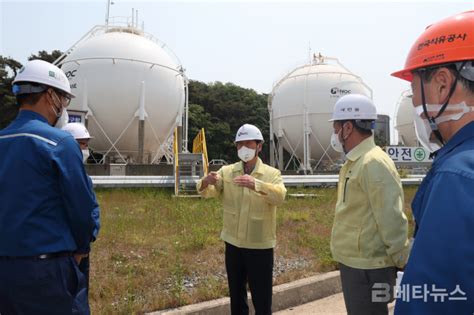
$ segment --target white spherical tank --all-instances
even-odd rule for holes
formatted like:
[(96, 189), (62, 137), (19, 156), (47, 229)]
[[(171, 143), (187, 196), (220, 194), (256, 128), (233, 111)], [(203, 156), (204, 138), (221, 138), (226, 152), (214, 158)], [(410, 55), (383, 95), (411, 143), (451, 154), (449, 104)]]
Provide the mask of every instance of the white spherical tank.
[(418, 143), (415, 130), (414, 123), (414, 112), (412, 102), (412, 94), (411, 90), (405, 90), (401, 95), (397, 107), (396, 114), (395, 127), (398, 133), (398, 143), (407, 146), (418, 146)]
[(371, 98), (372, 92), (362, 79), (345, 68), (334, 58), (327, 58), (319, 56), (314, 58), (313, 63), (296, 68), (277, 83), (272, 92), (269, 107), (273, 132), (278, 141), (290, 154), (294, 152), (300, 160), (304, 160), (304, 135), (309, 133), (307, 154), (313, 164), (321, 159), (335, 158), (340, 157), (340, 153), (335, 152), (330, 145), (330, 139), (333, 132), (332, 123), (328, 121), (331, 117), (335, 102), (342, 96), (353, 93), (366, 95)]
[(134, 28), (117, 27), (113, 29), (107, 29), (80, 42), (60, 64), (70, 81), (72, 92), (76, 95), (68, 109), (88, 112), (88, 129), (94, 137), (90, 144), (95, 152), (113, 154), (119, 151), (121, 156), (125, 157), (127, 162), (136, 162), (139, 151), (139, 119), (144, 119), (143, 151), (144, 161), (150, 163), (157, 155), (181, 118), (185, 100), (185, 79), (180, 66), (157, 42), (144, 36), (142, 32)]

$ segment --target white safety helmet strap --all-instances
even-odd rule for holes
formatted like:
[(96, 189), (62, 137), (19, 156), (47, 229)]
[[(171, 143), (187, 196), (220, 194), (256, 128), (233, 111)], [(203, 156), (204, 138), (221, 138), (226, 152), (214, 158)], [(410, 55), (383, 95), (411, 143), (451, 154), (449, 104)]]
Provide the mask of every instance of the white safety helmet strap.
[(354, 120), (355, 125), (360, 128), (363, 129), (368, 130), (375, 129), (375, 120)]
[(27, 94), (40, 93), (45, 91), (49, 88), (46, 86), (41, 84), (31, 83), (18, 83), (13, 85), (12, 90), (12, 91), (15, 96), (20, 95)]
[(474, 81), (474, 61), (472, 60), (471, 60), (467, 62), (461, 62), (455, 63), (455, 65), (458, 70), (460, 74), (460, 76), (469, 81)]

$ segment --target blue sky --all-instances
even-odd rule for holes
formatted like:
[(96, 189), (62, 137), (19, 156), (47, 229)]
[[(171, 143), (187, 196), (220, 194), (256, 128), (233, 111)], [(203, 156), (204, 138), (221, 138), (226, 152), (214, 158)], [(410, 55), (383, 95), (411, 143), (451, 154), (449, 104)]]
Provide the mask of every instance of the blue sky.
[[(295, 66), (308, 62), (309, 47), (316, 53), (338, 58), (343, 65), (362, 78), (373, 90), (375, 102), (382, 112), (392, 115), (401, 92), (408, 87), (408, 83), (391, 77), (390, 73), (402, 67), (409, 48), (426, 26), (443, 18), (461, 12), (474, 9), (474, 0), (423, 1), (419, 0), (405, 1), (278, 1), (132, 1), (114, 0), (115, 4), (111, 6), (110, 16), (130, 16), (133, 8), (138, 9), (140, 21), (145, 21), (145, 30), (166, 43), (177, 55), (186, 69), (189, 78), (206, 82), (218, 81), (230, 82), (262, 92), (269, 93), (274, 83)], [(106, 1), (44, 1), (0, 0), (0, 54), (12, 57), (24, 63), (29, 55), (40, 50), (67, 49), (91, 28), (95, 25), (104, 23), (106, 7)]]

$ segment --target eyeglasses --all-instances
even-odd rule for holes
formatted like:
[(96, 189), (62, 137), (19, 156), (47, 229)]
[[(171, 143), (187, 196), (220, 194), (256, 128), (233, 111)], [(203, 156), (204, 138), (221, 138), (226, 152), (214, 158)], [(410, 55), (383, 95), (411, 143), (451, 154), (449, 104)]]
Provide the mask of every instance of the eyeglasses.
[(60, 100), (62, 106), (64, 107), (68, 107), (71, 101), (71, 97), (68, 95), (58, 90), (54, 90), (55, 94), (57, 95)]
[(61, 104), (62, 107), (68, 107), (71, 102), (71, 97), (65, 93), (61, 91), (56, 89), (52, 89), (52, 90), (58, 99)]

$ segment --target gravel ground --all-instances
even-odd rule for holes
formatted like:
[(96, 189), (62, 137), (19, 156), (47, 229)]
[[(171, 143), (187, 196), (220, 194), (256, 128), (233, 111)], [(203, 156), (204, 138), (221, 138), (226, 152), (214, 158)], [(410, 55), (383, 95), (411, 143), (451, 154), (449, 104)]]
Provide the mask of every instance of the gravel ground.
[[(226, 275), (225, 268), (223, 265), (222, 268), (211, 275), (202, 275), (195, 272), (189, 275), (184, 276), (182, 280), (182, 285), (185, 291), (190, 292), (198, 286), (205, 281), (207, 282), (212, 281), (214, 282), (223, 280), (226, 281)], [(303, 257), (301, 257), (294, 259), (288, 259), (284, 257), (277, 257), (274, 263), (273, 276), (274, 278), (278, 277), (287, 272), (293, 271), (294, 270), (303, 269), (311, 265), (311, 262)], [(169, 278), (165, 286), (169, 291), (174, 285), (175, 278)]]

